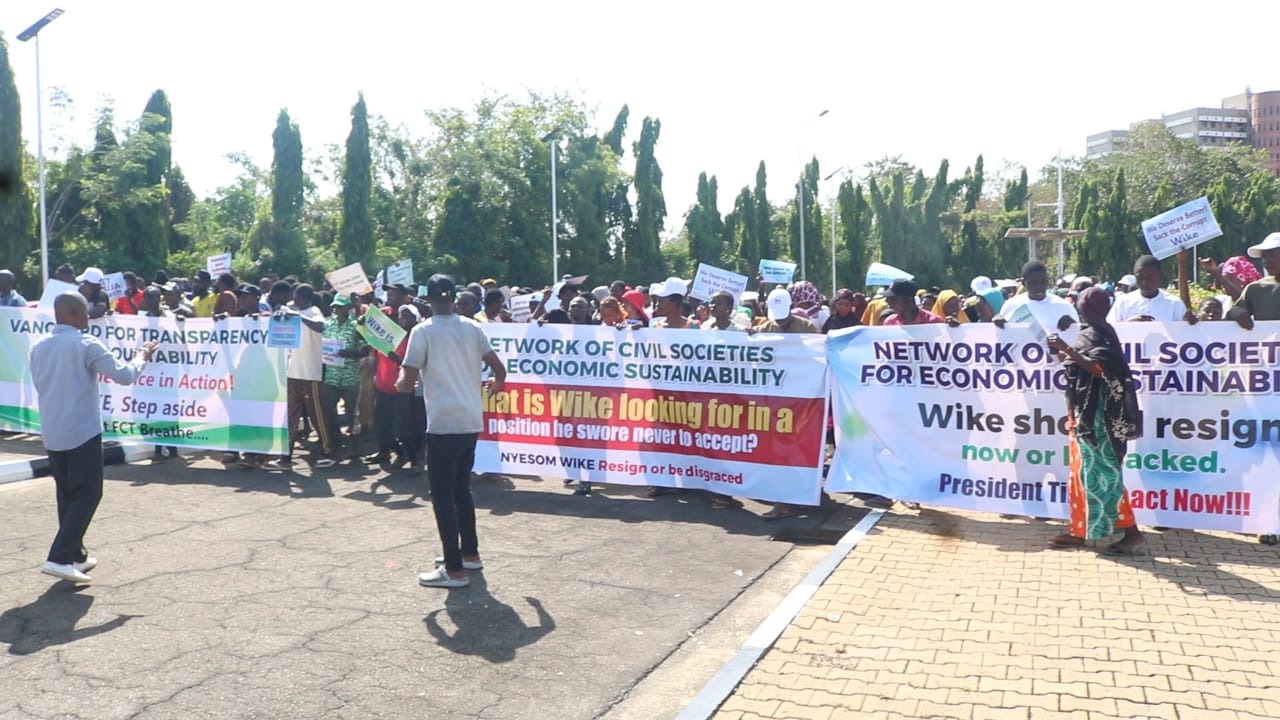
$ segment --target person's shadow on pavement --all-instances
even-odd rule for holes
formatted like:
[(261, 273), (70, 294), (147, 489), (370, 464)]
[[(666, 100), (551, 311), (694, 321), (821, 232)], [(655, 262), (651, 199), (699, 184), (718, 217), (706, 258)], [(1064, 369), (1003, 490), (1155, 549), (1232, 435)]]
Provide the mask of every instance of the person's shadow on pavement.
[(8, 654), (23, 656), (54, 646), (70, 643), (119, 628), (136, 615), (121, 615), (97, 626), (77, 628), (77, 622), (87, 614), (95, 598), (91, 595), (79, 593), (77, 588), (66, 583), (59, 582), (52, 585), (34, 601), (26, 605), (6, 610), (0, 617), (0, 643), (9, 644)]
[(518, 648), (532, 644), (556, 629), (555, 621), (536, 598), (525, 596), (525, 600), (537, 613), (539, 626), (528, 627), (513, 608), (499, 601), (488, 592), (482, 573), (472, 573), (470, 586), (449, 592), (444, 611), (456, 629), (451, 636), (439, 622), (440, 610), (431, 611), (424, 619), (427, 630), (440, 646), (456, 654), (480, 656), (492, 663), (504, 663), (514, 659)]

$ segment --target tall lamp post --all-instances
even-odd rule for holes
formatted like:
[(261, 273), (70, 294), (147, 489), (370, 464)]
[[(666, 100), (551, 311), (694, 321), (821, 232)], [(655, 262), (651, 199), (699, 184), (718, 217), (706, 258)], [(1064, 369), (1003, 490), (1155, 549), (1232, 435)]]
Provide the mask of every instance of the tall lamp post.
[[(798, 199), (799, 213), (798, 222), (799, 232), (800, 262), (801, 280), (807, 280), (805, 260), (805, 214), (804, 197), (805, 171), (806, 165), (803, 160), (803, 154), (801, 154), (802, 173), (798, 185)], [(828, 114), (829, 110), (824, 109), (817, 115), (815, 119), (824, 117)]]
[(42, 290), (47, 284), (50, 276), (46, 205), (46, 183), (42, 131), (42, 112), (39, 34), (44, 27), (65, 12), (59, 8), (55, 8), (16, 37), (24, 42), (35, 38), (35, 48), (36, 100), (37, 124), (38, 186), (39, 198), (42, 281)]
[[(832, 193), (831, 230), (831, 294), (829, 297), (834, 298), (837, 288), (837, 273), (836, 268), (837, 260), (836, 245), (837, 241), (836, 236), (836, 231), (838, 204), (838, 185), (837, 191)], [(848, 170), (848, 166), (842, 166), (826, 176), (824, 182), (829, 181), (838, 174)]]
[(551, 190), (551, 220), (553, 279), (552, 283), (558, 282), (560, 277), (558, 270), (557, 197), (557, 155), (555, 139), (561, 128), (557, 127), (542, 137), (542, 141), (549, 144), (550, 148)]

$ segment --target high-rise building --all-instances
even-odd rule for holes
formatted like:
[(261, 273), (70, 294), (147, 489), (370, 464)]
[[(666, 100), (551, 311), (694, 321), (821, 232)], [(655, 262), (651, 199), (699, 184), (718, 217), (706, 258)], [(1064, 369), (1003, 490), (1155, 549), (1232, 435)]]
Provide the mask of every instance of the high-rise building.
[[(1224, 99), (1220, 108), (1196, 107), (1163, 116), (1159, 119), (1139, 121), (1130, 125), (1130, 129), (1146, 123), (1160, 123), (1176, 137), (1192, 140), (1202, 147), (1218, 147), (1233, 143), (1247, 143), (1268, 152), (1268, 169), (1280, 177), (1280, 91), (1257, 93), (1247, 92)], [(1086, 157), (1091, 159), (1099, 158), (1123, 148), (1130, 132), (1125, 130), (1112, 130), (1088, 136), (1086, 140)]]

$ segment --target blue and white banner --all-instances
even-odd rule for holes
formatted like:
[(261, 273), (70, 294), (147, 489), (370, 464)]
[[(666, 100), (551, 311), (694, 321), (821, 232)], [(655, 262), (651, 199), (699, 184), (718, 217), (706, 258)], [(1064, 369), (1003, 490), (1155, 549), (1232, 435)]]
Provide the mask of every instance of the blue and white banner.
[[(835, 386), (833, 409), (837, 446), (827, 490), (869, 492), (903, 500), (993, 512), (1056, 517), (1067, 516), (1068, 442), (1063, 367), (1036, 331), (1027, 326), (977, 324), (953, 329), (942, 325), (857, 328), (828, 336), (828, 358)], [(1257, 533), (1280, 532), (1280, 322), (1262, 322), (1249, 332), (1225, 322), (1192, 325), (1138, 322), (1115, 325), (1128, 356), (1143, 415), (1143, 437), (1130, 443), (1124, 463), (1127, 494), (1140, 524)]]

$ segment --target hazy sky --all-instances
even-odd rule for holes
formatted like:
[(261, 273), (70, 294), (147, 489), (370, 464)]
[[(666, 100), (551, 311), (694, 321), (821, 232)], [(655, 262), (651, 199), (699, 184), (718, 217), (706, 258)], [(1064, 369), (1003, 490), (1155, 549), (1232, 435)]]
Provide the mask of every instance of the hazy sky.
[(46, 142), (90, 143), (93, 112), (105, 97), (114, 100), (117, 118), (136, 119), (152, 91), (163, 87), (174, 105), (174, 159), (201, 196), (236, 174), (224, 154), (242, 150), (267, 166), (276, 113), (287, 106), (311, 155), (345, 139), (356, 92), (364, 91), (370, 111), (425, 133), (424, 108), (467, 106), (487, 93), (562, 90), (578, 94), (595, 113), (595, 125), (607, 127), (624, 102), (632, 108), (628, 147), (647, 114), (663, 121), (657, 150), (672, 227), (678, 225), (693, 198), (700, 170), (719, 176), (721, 212), (765, 159), (774, 201), (789, 193), (804, 156), (817, 154), (824, 174), (892, 154), (933, 171), (945, 156), (958, 176), (982, 152), (990, 174), (1007, 161), (1038, 168), (1056, 154), (1083, 155), (1085, 135), (1193, 106), (1213, 106), (1245, 89), (1280, 90), (1280, 62), (1270, 38), (1280, 27), (1280, 1), (1245, 0), (1220, 13), (1201, 3), (1078, 0), (1074, 2), (737, 2), (652, 0), (641, 3), (579, 2), (394, 2), (316, 3), (312, 11), (281, 1), (160, 2), (156, 0), (4, 0), (0, 20), (23, 99), (24, 133), (35, 150), (34, 48), (14, 36), (56, 5), (67, 11), (41, 34), (43, 84), (65, 90), (75, 101), (74, 116), (46, 110)]

